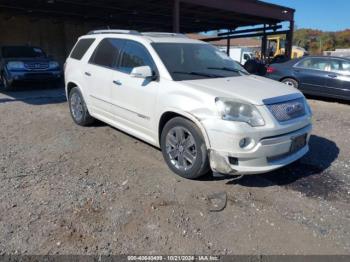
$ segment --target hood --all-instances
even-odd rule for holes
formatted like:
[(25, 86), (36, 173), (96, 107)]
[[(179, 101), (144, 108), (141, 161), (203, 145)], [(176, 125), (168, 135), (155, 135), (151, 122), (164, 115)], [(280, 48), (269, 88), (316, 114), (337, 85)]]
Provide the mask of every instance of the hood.
[(4, 61), (7, 62), (15, 61), (26, 62), (46, 62), (55, 61), (52, 59), (50, 59), (46, 57), (31, 58), (23, 57), (19, 57), (17, 58), (4, 58)]
[(245, 101), (255, 105), (263, 105), (265, 100), (295, 94), (303, 96), (301, 92), (294, 88), (270, 79), (253, 75), (245, 76), (223, 78), (204, 79), (196, 80), (191, 80), (181, 81), (185, 85), (207, 93), (216, 97), (234, 98)]

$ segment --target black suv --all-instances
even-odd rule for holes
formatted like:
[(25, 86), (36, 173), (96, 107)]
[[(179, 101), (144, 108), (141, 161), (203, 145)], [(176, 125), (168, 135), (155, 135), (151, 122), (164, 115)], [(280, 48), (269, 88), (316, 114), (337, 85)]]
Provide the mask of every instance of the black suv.
[(52, 81), (59, 83), (62, 76), (62, 71), (58, 62), (49, 58), (41, 48), (29, 46), (4, 46), (0, 48), (0, 74), (3, 90), (10, 90), (12, 87), (14, 82), (29, 81)]

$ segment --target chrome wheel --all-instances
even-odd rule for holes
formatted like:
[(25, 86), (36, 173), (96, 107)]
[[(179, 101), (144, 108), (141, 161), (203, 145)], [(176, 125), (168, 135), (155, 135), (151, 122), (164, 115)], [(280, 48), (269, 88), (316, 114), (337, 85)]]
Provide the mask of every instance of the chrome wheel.
[(297, 88), (294, 82), (290, 80), (286, 80), (282, 81), (282, 82), (287, 85), (292, 87)]
[(184, 127), (175, 127), (170, 129), (166, 137), (166, 153), (168, 154), (171, 164), (175, 167), (180, 170), (184, 170), (185, 171), (190, 169), (194, 164), (196, 160), (197, 156), (197, 149), (195, 141), (192, 134)]
[(84, 110), (83, 106), (83, 102), (79, 94), (75, 92), (76, 93), (73, 93), (70, 99), (70, 101), (71, 111), (73, 116), (76, 121), (80, 121), (83, 117), (83, 110)]

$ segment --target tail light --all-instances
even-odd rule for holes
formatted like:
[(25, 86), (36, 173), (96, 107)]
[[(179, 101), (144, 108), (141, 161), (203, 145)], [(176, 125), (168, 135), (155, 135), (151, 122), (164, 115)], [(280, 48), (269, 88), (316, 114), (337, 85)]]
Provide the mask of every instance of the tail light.
[(271, 74), (272, 73), (276, 72), (276, 69), (273, 67), (269, 66), (267, 69), (267, 73)]

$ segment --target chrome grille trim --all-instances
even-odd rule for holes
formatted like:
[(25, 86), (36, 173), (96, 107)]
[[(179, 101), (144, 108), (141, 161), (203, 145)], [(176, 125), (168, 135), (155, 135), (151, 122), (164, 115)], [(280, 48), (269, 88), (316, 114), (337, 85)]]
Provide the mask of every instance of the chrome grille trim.
[(28, 62), (24, 64), (24, 65), (27, 70), (47, 70), (49, 67), (49, 63), (45, 62)]
[(296, 99), (295, 99), (278, 103), (266, 105), (269, 110), (273, 115), (279, 122), (283, 122), (295, 119), (296, 118), (301, 117), (306, 115), (306, 108), (305, 99), (303, 98), (298, 98)]

